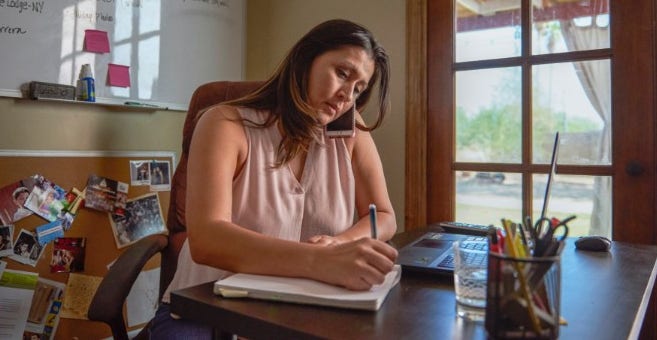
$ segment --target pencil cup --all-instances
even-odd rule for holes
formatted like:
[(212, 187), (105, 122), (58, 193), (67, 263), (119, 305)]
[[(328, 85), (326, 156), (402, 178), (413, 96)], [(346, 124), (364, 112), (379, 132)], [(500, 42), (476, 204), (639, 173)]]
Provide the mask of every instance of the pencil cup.
[(488, 276), (485, 327), (489, 337), (497, 339), (557, 339), (559, 334), (560, 308), (560, 257), (514, 258), (495, 253), (489, 253), (488, 260)]

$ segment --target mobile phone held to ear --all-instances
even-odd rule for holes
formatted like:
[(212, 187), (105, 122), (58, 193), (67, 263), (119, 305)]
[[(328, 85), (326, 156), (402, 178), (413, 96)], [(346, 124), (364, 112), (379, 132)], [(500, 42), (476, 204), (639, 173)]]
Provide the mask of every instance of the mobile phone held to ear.
[(325, 133), (327, 137), (331, 138), (335, 138), (354, 137), (355, 133), (355, 105), (352, 109), (346, 112), (336, 120), (326, 125), (325, 129)]

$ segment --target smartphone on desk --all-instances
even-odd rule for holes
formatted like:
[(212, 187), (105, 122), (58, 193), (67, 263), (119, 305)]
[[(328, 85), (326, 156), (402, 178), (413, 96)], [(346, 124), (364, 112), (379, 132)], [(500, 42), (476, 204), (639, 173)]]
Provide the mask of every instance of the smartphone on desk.
[(325, 129), (325, 133), (327, 137), (331, 138), (335, 138), (354, 137), (355, 133), (355, 104), (351, 110), (347, 111), (341, 116), (337, 119), (330, 123), (326, 125)]

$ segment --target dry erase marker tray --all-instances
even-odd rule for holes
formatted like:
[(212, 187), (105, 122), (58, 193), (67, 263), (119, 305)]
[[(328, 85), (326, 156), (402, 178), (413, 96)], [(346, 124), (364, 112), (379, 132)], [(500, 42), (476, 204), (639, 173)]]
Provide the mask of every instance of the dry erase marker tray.
[(63, 103), (76, 104), (88, 105), (101, 106), (115, 108), (120, 108), (124, 110), (154, 111), (159, 110), (169, 110), (169, 108), (165, 106), (147, 103), (133, 102), (115, 102), (105, 101), (101, 98), (97, 98), (96, 102), (91, 102), (85, 101), (55, 98), (37, 97), (39, 98), (30, 98), (40, 101)]

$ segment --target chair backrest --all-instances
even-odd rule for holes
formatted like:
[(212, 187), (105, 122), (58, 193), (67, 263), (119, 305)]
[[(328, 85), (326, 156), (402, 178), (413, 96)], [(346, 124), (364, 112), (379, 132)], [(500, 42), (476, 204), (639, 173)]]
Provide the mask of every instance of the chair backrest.
[(168, 246), (162, 251), (161, 264), (160, 297), (171, 281), (176, 270), (178, 254), (186, 238), (185, 205), (185, 201), (187, 178), (187, 162), (189, 149), (193, 132), (201, 112), (210, 106), (241, 97), (257, 89), (263, 83), (258, 81), (218, 81), (204, 84), (198, 87), (192, 95), (183, 128), (182, 150), (178, 164), (172, 178), (170, 197), (170, 203), (167, 215), (167, 227), (169, 231)]

